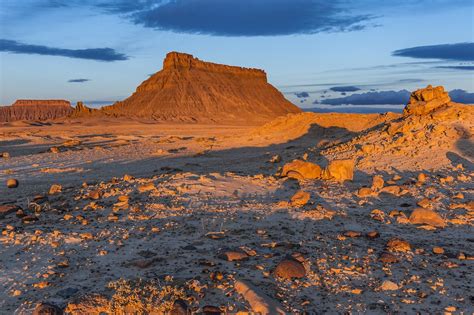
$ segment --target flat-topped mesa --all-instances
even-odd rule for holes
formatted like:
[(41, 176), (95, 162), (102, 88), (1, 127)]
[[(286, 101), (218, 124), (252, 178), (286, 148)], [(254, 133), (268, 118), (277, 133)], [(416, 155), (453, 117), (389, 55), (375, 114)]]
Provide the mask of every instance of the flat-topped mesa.
[(241, 76), (263, 78), (266, 82), (267, 78), (265, 71), (258, 69), (224, 65), (208, 62), (202, 61), (194, 57), (190, 54), (175, 52), (171, 52), (167, 54), (165, 59), (163, 63), (163, 70), (172, 69), (197, 69), (211, 72), (222, 73), (227, 73), (236, 75)]
[(411, 93), (409, 102), (406, 106), (404, 110), (404, 115), (423, 115), (427, 114), (436, 109), (448, 105), (451, 101), (448, 92), (446, 92), (442, 86), (433, 87), (429, 84), (426, 88), (417, 90)]
[(70, 107), (71, 105), (69, 101), (63, 100), (17, 100), (11, 105), (14, 106), (61, 106)]

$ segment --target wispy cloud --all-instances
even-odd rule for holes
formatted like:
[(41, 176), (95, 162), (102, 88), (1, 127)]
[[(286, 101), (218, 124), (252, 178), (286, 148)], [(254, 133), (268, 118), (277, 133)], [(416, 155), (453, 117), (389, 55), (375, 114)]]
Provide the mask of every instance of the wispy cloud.
[(434, 68), (441, 69), (459, 70), (464, 71), (472, 71), (474, 70), (474, 66), (464, 66), (460, 65), (462, 66), (439, 66)]
[(0, 39), (0, 52), (5, 52), (19, 54), (31, 54), (40, 55), (59, 56), (71, 58), (85, 59), (98, 61), (109, 62), (127, 60), (130, 58), (124, 54), (116, 52), (113, 48), (99, 48), (77, 49), (68, 49), (37, 45), (25, 44), (14, 40)]
[(361, 89), (355, 86), (338, 86), (334, 87), (331, 87), (330, 90), (336, 92), (353, 92), (361, 90)]
[(425, 46), (421, 46), (408, 48), (397, 50), (392, 53), (393, 56), (408, 57), (416, 58), (421, 59), (435, 59), (451, 61), (474, 61), (474, 43), (467, 42), (465, 43), (445, 44)]

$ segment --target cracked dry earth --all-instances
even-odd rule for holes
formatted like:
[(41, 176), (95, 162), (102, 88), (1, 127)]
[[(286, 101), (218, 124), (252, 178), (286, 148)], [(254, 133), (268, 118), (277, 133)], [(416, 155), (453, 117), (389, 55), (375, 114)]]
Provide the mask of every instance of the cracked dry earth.
[[(96, 149), (75, 142), (76, 151), (62, 146), (53, 161), (66, 160), (58, 172), (41, 172), (42, 168), (55, 168), (50, 158), (53, 153), (20, 144), (11, 148), (12, 156), (2, 162), (2, 180), (11, 177), (19, 178), (19, 188), (2, 190), (1, 205), (16, 206), (15, 210), (3, 213), (0, 219), (0, 314), (30, 314), (42, 301), (72, 314), (174, 313), (199, 312), (210, 314), (247, 312), (292, 313), (436, 313), (471, 314), (474, 310), (473, 168), (469, 155), (438, 134), (433, 139), (446, 142), (443, 148), (432, 149), (433, 155), (442, 155), (443, 159), (423, 160), (414, 166), (412, 153), (395, 149), (397, 165), (390, 164), (390, 154), (400, 143), (387, 144), (383, 136), (374, 140), (374, 131), (363, 132), (364, 127), (335, 129), (320, 122), (315, 134), (307, 130), (288, 142), (272, 144), (271, 134), (258, 138), (253, 131), (243, 138), (240, 130), (211, 137), (208, 133), (205, 145), (184, 135), (160, 142), (142, 134), (136, 142)], [(297, 158), (323, 164), (339, 155), (357, 156), (354, 181), (339, 182), (283, 178), (276, 176), (279, 167)], [(410, 224), (411, 211), (418, 207), (436, 210), (445, 223), (444, 227)], [(108, 170), (104, 158), (117, 159), (128, 151), (136, 163), (127, 165), (126, 171), (118, 164)], [(362, 146), (366, 138), (386, 144), (371, 154)], [(160, 148), (169, 156), (151, 159), (147, 156)], [(57, 146), (59, 137), (36, 144), (46, 147)], [(427, 129), (424, 138), (431, 144), (430, 131), (421, 124), (416, 131)], [(302, 201), (294, 196), (301, 191), (309, 193), (309, 198)], [(84, 156), (91, 156), (87, 167), (83, 167)], [(378, 115), (374, 124), (385, 123)], [(100, 151), (96, 161), (92, 150)], [(34, 159), (39, 166), (27, 166)], [(469, 134), (463, 141), (473, 141)]]

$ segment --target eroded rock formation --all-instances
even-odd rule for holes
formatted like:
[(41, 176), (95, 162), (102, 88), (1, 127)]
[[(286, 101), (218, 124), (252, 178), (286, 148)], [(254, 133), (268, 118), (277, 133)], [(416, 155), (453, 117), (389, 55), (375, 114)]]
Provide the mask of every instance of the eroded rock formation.
[(447, 91), (446, 93), (443, 86), (433, 87), (429, 84), (426, 88), (417, 90), (411, 93), (409, 102), (404, 110), (404, 115), (424, 115), (436, 109), (449, 104), (451, 100)]
[(73, 108), (70, 106), (70, 102), (65, 100), (18, 100), (11, 106), (0, 107), (0, 122), (7, 122), (21, 120), (37, 120), (41, 121), (46, 120), (55, 119), (67, 116), (73, 112)]
[(276, 117), (290, 113), (299, 113), (300, 109), (285, 99), (279, 91), (267, 82), (266, 73), (261, 70), (222, 65), (202, 61), (188, 54), (173, 52), (167, 55), (163, 63), (163, 70), (153, 75), (139, 86), (134, 94), (125, 100), (104, 108), (100, 111), (106, 115), (145, 118), (160, 121), (213, 123), (258, 123), (271, 120)]
[(72, 118), (87, 116), (93, 113), (98, 111), (98, 109), (95, 109), (87, 107), (83, 102), (77, 102), (76, 107), (75, 107), (73, 112), (71, 113), (69, 117), (74, 117)]

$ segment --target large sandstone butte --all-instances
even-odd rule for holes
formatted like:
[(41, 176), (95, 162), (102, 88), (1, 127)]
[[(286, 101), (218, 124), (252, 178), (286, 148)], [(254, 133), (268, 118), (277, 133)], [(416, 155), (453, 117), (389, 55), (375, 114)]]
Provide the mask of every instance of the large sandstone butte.
[(262, 70), (216, 64), (202, 61), (188, 54), (172, 52), (167, 54), (163, 64), (163, 69), (150, 77), (139, 86), (134, 94), (125, 100), (103, 108), (100, 112), (106, 115), (145, 118), (159, 121), (182, 122), (191, 122), (229, 124), (246, 124), (266, 122), (283, 115), (302, 111), (290, 102), (274, 87), (267, 82), (266, 73)]
[(70, 115), (73, 111), (69, 101), (63, 100), (18, 100), (11, 106), (0, 107), (0, 122), (8, 122), (20, 120), (38, 120), (40, 121), (61, 118)]

